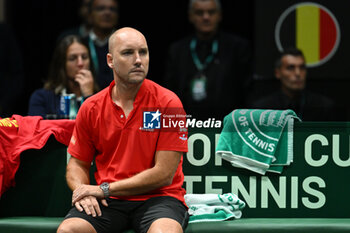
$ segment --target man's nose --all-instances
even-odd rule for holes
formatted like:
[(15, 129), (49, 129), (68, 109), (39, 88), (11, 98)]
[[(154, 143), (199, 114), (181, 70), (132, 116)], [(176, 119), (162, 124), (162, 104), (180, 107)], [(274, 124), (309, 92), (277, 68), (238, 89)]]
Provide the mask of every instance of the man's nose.
[(141, 57), (139, 53), (136, 53), (135, 57), (136, 55), (135, 60), (135, 64), (141, 64)]
[(206, 19), (210, 18), (210, 13), (206, 11), (202, 13), (204, 14), (202, 15), (203, 19)]
[(300, 67), (296, 67), (295, 70), (295, 74), (298, 78), (299, 77), (301, 76), (301, 72), (302, 72)]

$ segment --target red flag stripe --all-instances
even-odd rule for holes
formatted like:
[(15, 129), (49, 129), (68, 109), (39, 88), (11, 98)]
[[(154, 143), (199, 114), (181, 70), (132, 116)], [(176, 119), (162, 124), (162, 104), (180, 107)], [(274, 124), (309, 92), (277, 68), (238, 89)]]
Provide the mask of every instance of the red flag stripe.
[(331, 51), (334, 48), (336, 40), (337, 35), (336, 26), (334, 21), (328, 13), (322, 9), (320, 9), (320, 51), (319, 56), (320, 54), (320, 60), (321, 60), (327, 56)]

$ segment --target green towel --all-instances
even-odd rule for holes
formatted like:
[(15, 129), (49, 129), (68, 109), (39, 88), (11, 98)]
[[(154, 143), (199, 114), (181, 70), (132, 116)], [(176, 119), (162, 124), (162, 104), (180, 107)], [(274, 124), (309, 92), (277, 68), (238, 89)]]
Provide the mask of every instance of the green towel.
[(227, 193), (223, 194), (186, 194), (184, 197), (186, 203), (188, 207), (188, 213), (190, 214), (189, 221), (190, 223), (195, 222), (207, 222), (222, 221), (241, 218), (242, 214), (241, 210), (246, 206), (245, 202), (239, 199), (237, 195), (232, 193)]
[(236, 167), (245, 168), (263, 175), (267, 171), (281, 173), (284, 166), (288, 166), (293, 160), (293, 133), (294, 119), (300, 120), (292, 110), (271, 110), (249, 109), (237, 109), (224, 118), (224, 125), (216, 149), (216, 154), (229, 162)]

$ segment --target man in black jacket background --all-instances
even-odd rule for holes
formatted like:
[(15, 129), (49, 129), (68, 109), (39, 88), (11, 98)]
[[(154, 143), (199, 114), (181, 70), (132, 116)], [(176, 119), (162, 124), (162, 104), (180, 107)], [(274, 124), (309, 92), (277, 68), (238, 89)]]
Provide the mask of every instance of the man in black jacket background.
[(235, 108), (239, 108), (244, 106), (244, 101), (245, 91), (249, 83), (251, 71), (251, 50), (248, 41), (238, 36), (221, 31), (219, 27), (222, 17), (221, 3), (217, 0), (191, 0), (189, 3), (189, 21), (194, 25), (195, 33), (184, 38), (174, 43), (170, 46), (166, 69), (165, 77), (163, 85), (176, 93), (183, 102), (186, 112), (194, 118), (201, 119), (215, 118), (220, 120)]

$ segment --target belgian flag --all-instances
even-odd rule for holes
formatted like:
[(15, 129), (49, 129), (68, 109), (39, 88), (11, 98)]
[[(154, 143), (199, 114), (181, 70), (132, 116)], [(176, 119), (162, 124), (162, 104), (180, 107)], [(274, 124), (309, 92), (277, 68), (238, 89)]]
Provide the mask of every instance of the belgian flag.
[(281, 44), (284, 48), (289, 47), (296, 47), (302, 50), (305, 56), (306, 60), (308, 66), (316, 66), (322, 64), (332, 56), (336, 50), (339, 43), (340, 33), (338, 24), (335, 18), (329, 10), (317, 4), (307, 3), (309, 4), (297, 4), (294, 8), (289, 10), (288, 14), (283, 18), (281, 23), (280, 33), (279, 37)]

